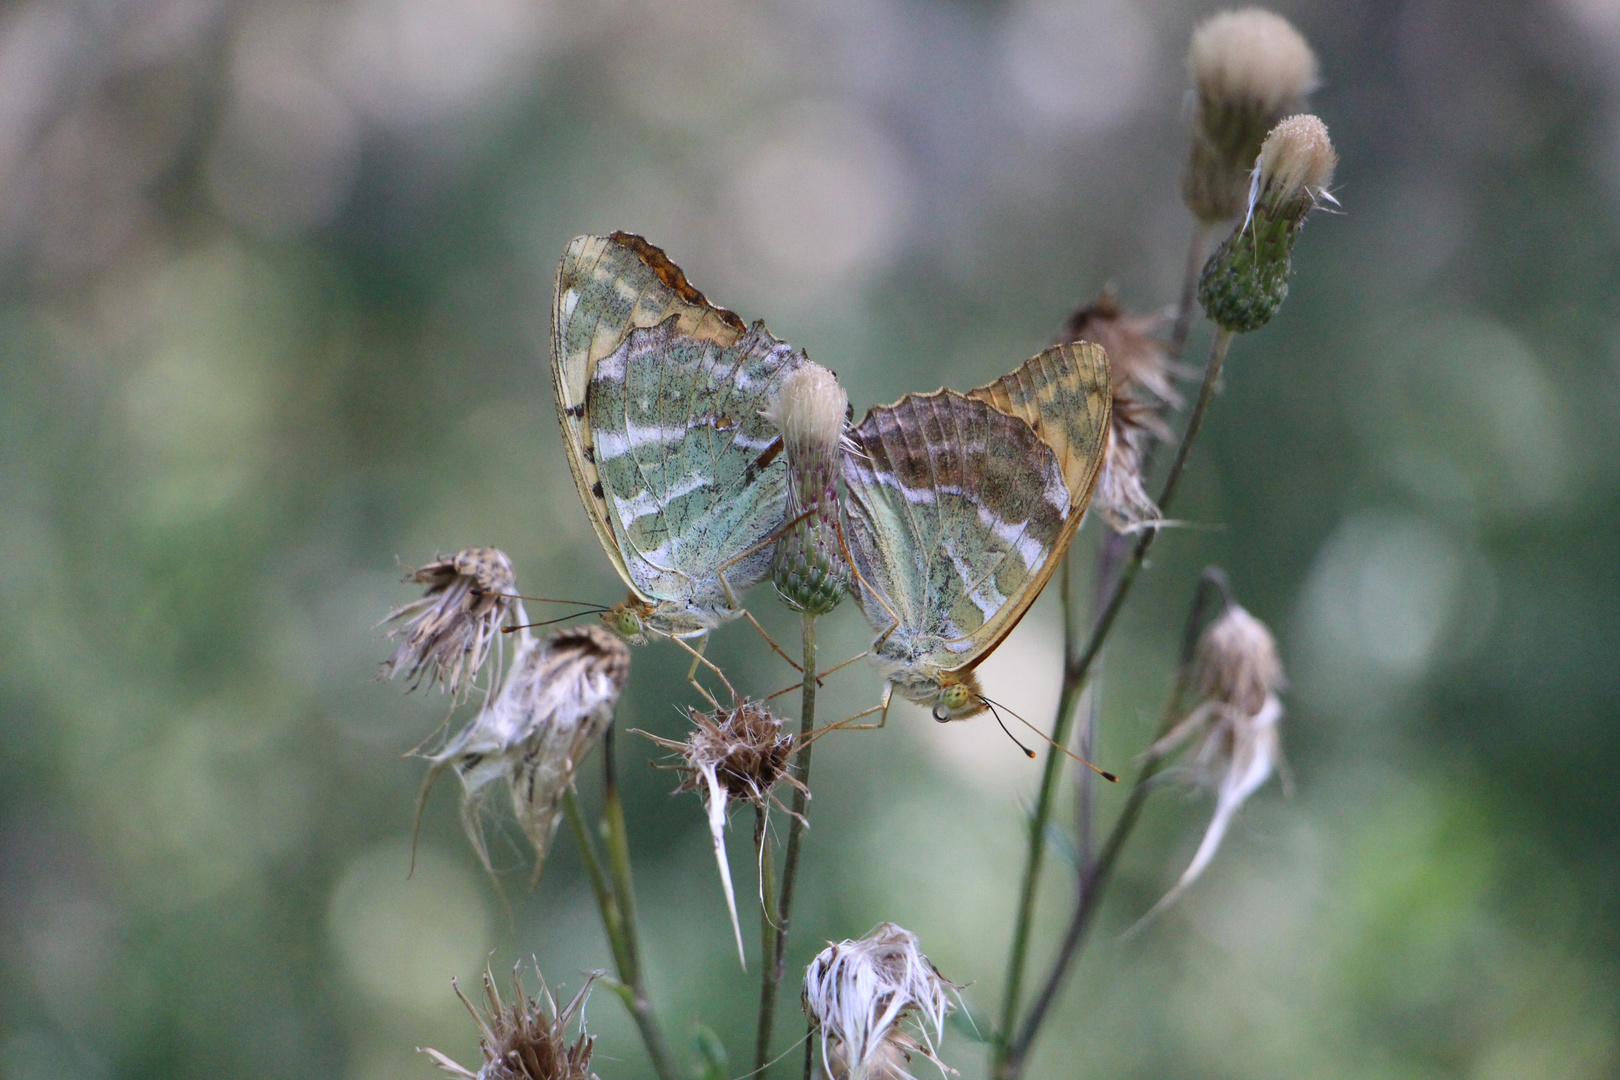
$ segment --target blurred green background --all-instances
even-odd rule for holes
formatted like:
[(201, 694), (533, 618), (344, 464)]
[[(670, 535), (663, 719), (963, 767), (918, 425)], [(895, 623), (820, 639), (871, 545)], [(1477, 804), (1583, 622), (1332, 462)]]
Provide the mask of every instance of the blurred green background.
[[(582, 2), (558, 0), (24, 0), (0, 10), (0, 736), (0, 1077), (431, 1077), (423, 1044), (474, 1061), (474, 1032), (448, 984), (531, 955), (568, 992), (610, 956), (566, 835), (532, 894), (516, 829), (492, 837), (509, 911), (461, 837), (452, 780), (430, 798), (414, 878), (405, 880), (420, 761), (401, 757), (445, 717), (446, 699), (368, 682), (387, 650), (372, 624), (412, 594), (398, 568), (474, 543), (510, 551), (526, 592), (613, 602), (624, 592), (594, 540), (563, 463), (545, 365), (555, 260), (573, 234), (632, 229), (665, 247), (702, 289), (838, 370), (858, 410), (914, 389), (982, 383), (1042, 347), (1073, 305), (1112, 281), (1139, 311), (1173, 300), (1190, 222), (1178, 202), (1186, 38), (1211, 5), (1140, 0)], [(1207, 876), (1148, 935), (1116, 940), (1185, 865), (1210, 810), (1207, 796), (1154, 801), (1087, 954), (1031, 1067), (1034, 1077), (1614, 1077), (1620, 960), (1620, 575), (1614, 555), (1620, 515), (1620, 8), (1610, 0), (1326, 0), (1281, 5), (1319, 50), (1344, 215), (1315, 217), (1301, 238), (1291, 299), (1271, 327), (1240, 340), (1175, 514), (1109, 656), (1101, 760), (1124, 768), (1156, 725), (1183, 608), (1205, 563), (1225, 565), (1243, 602), (1277, 629), (1292, 681), (1284, 732), (1299, 790), (1256, 795)], [(896, 920), (987, 1014), (997, 1007), (1027, 807), (1039, 772), (986, 720), (943, 728), (907, 707), (883, 730), (823, 742), (787, 985), (820, 944)], [(756, 982), (736, 967), (698, 801), (646, 766), (651, 746), (620, 734), (653, 992), (683, 1053), (701, 1019), (748, 1068)], [(987, 689), (1044, 723), (1056, 698), (1057, 617), (1049, 596), (985, 667)], [(639, 651), (619, 725), (681, 732), (681, 655), (657, 644)], [(651, 1075), (619, 1002), (600, 993), (588, 1009), (605, 1080)], [(774, 690), (792, 675), (738, 625), (711, 649), (746, 690)], [(824, 719), (871, 703), (878, 680), (856, 666), (825, 691)], [(824, 657), (858, 652), (870, 634), (850, 604), (825, 621)], [(943, 1053), (967, 1078), (983, 1075), (984, 1049), (954, 1027)], [(1051, 946), (1066, 892), (1061, 863), (1049, 877), (1040, 943)], [(739, 893), (755, 889), (744, 817), (731, 834)], [(789, 641), (795, 624), (764, 588), (751, 606)], [(596, 756), (581, 774), (587, 804), (599, 793)], [(1095, 521), (1075, 544), (1082, 567), (1095, 549)], [(788, 989), (781, 1039), (798, 1035)]]

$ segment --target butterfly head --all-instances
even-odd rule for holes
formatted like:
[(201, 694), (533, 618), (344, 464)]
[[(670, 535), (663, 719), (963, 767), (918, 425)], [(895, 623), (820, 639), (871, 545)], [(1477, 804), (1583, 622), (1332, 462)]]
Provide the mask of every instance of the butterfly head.
[(629, 644), (639, 646), (647, 643), (647, 630), (643, 616), (651, 610), (650, 605), (633, 596), (600, 615), (602, 620), (621, 638)]
[(932, 709), (933, 718), (940, 723), (969, 718), (984, 712), (987, 706), (972, 670), (959, 673), (946, 672), (940, 677), (941, 689)]

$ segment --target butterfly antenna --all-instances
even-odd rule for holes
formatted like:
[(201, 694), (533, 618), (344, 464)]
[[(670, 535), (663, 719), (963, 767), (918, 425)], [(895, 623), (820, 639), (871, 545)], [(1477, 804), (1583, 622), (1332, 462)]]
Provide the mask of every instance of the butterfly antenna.
[(595, 608), (599, 610), (607, 610), (595, 602), (579, 601), (564, 599), (531, 597), (513, 593), (498, 592), (487, 590), (474, 586), (469, 591), (475, 595), (486, 596), (540, 603), (556, 603)]
[(1007, 736), (1027, 757), (1032, 759), (1036, 757), (1036, 753), (1014, 736), (1004, 723), (996, 706), (987, 699), (983, 699), (1000, 727)]
[(539, 628), (547, 626), (585, 615), (605, 613), (612, 609), (601, 607), (572, 613), (549, 620), (524, 624), (517, 626), (510, 626), (502, 627), (502, 633), (513, 633), (521, 630)]
[[(1008, 713), (1038, 735), (1049, 744), (1067, 756), (1091, 770), (1110, 782), (1117, 783), (1119, 778), (1116, 774), (1103, 770), (1055, 741), (1050, 736), (1009, 708), (1001, 705)], [(999, 721), (1000, 717), (996, 710), (997, 704), (980, 695), (980, 699), (990, 708)]]

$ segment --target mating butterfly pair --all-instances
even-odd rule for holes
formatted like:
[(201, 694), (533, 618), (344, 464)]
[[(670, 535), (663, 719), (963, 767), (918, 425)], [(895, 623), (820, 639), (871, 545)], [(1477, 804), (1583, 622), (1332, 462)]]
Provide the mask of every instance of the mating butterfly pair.
[[(708, 301), (660, 250), (631, 233), (572, 240), (560, 264), (553, 309), (553, 377), (570, 466), (598, 537), (633, 594), (605, 617), (625, 636), (698, 637), (743, 613), (735, 596), (768, 574), (772, 539), (785, 523), (788, 484), (779, 436), (762, 414), (785, 375), (808, 362), (802, 352)], [(949, 720), (984, 709), (972, 670), (1012, 631), (1056, 568), (1090, 501), (1106, 444), (1111, 399), (1106, 355), (1096, 344), (1070, 343), (1048, 349), (1001, 379), (963, 394), (945, 389), (873, 408), (848, 433), (842, 456), (843, 530), (863, 611), (879, 635), (871, 650), (889, 687)]]

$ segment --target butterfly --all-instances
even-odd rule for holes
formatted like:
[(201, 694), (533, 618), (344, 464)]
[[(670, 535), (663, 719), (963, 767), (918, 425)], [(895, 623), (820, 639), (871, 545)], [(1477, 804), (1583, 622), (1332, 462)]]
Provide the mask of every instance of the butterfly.
[(786, 515), (787, 482), (780, 438), (761, 414), (783, 376), (807, 362), (804, 353), (773, 337), (760, 321), (748, 327), (738, 315), (710, 303), (662, 251), (639, 236), (617, 231), (608, 237), (582, 236), (571, 241), (560, 263), (554, 296), (552, 351), (556, 403), (571, 470), (597, 536), (632, 595), (603, 617), (629, 640), (640, 642), (647, 631), (674, 638), (698, 637), (744, 613), (734, 595), (767, 575), (775, 536)]
[(1056, 568), (1085, 513), (1102, 463), (1110, 420), (1111, 398), (1107, 357), (1100, 345), (1078, 341), (1049, 348), (1007, 376), (964, 394), (945, 389), (872, 408), (852, 430), (841, 464), (845, 493), (845, 536), (865, 615), (879, 635), (871, 651), (886, 682), (883, 709), (893, 692), (928, 706), (941, 721), (976, 715), (986, 707), (973, 671), (1020, 621)]

